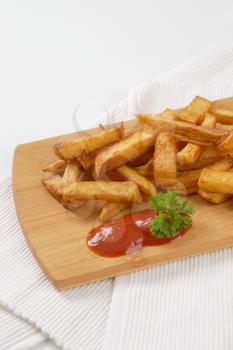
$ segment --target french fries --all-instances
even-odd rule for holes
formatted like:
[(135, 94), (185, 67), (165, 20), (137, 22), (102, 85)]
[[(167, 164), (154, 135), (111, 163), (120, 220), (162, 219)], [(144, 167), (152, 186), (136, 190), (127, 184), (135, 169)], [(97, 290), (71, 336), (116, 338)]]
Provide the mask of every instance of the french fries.
[(75, 200), (87, 200), (91, 199), (100, 200), (104, 200), (113, 202), (134, 203), (141, 203), (142, 199), (140, 192), (137, 185), (133, 182), (129, 181), (120, 182), (104, 181), (86, 181), (82, 182), (74, 182), (68, 186), (64, 188), (63, 193), (63, 201), (67, 202)]
[(213, 147), (214, 146), (209, 146), (204, 150), (199, 158), (195, 163), (191, 164), (180, 164), (178, 161), (178, 170), (181, 171), (192, 170), (204, 168), (221, 160), (224, 159), (225, 155), (225, 153), (223, 153), (219, 150), (218, 149)]
[(54, 162), (49, 164), (50, 165), (45, 166), (42, 170), (45, 172), (56, 173), (63, 172), (65, 170), (66, 166), (66, 162), (62, 160), (58, 160)]
[(125, 209), (129, 207), (131, 205), (128, 203), (118, 203), (106, 202), (103, 207), (100, 214), (99, 218), (101, 222), (105, 222), (109, 221), (113, 218), (120, 212)]
[(203, 191), (202, 189), (199, 189), (198, 192), (202, 197), (206, 199), (210, 202), (216, 204), (220, 204), (227, 201), (232, 198), (233, 195), (229, 194), (215, 193)]
[[(215, 204), (219, 204), (227, 201), (233, 197), (233, 195), (229, 194), (217, 193), (211, 192), (207, 192), (201, 189), (199, 189), (198, 192), (202, 197), (206, 199), (210, 202)], [(208, 167), (213, 170), (224, 171), (228, 170), (227, 163), (226, 163), (224, 168), (224, 163), (218, 162), (220, 163), (215, 165), (217, 166)], [(231, 173), (233, 173), (233, 169), (232, 168), (228, 171)], [(231, 164), (229, 162), (228, 166)]]
[(154, 146), (156, 135), (153, 131), (147, 130), (141, 130), (132, 134), (104, 150), (99, 153), (98, 154), (95, 159), (95, 171), (94, 171), (96, 179), (101, 179), (107, 171), (109, 171), (119, 167), (147, 152)]
[[(42, 182), (50, 194), (55, 198), (67, 209), (77, 208), (89, 200), (96, 200), (96, 211), (100, 210), (99, 220), (103, 222), (109, 221), (134, 203), (139, 204), (149, 196), (155, 196), (157, 191), (172, 190), (181, 195), (198, 194), (212, 203), (218, 204), (233, 198), (233, 111), (217, 108), (215, 104), (202, 97), (196, 96), (188, 106), (178, 111), (167, 109), (158, 115), (140, 114), (136, 116), (138, 125), (131, 134), (127, 124), (126, 134), (123, 123), (107, 127), (101, 126), (87, 137), (81, 137), (73, 141), (62, 142), (54, 145), (54, 150), (59, 159), (41, 169), (45, 172)], [(98, 206), (99, 201), (104, 201), (104, 205)]]
[(146, 164), (139, 167), (136, 167), (135, 170), (139, 175), (147, 177), (153, 177), (154, 175), (154, 160), (153, 158), (149, 160)]
[(202, 147), (198, 145), (195, 145), (191, 143), (188, 143), (182, 150), (177, 153), (177, 159), (178, 163), (182, 165), (185, 164), (192, 164), (196, 162), (200, 156), (202, 151)]
[(159, 132), (169, 132), (174, 133), (181, 136), (185, 140), (192, 143), (206, 145), (215, 144), (220, 141), (222, 137), (226, 136), (229, 134), (227, 130), (221, 129), (210, 128), (202, 126), (198, 126), (187, 122), (176, 121), (172, 120), (167, 120), (149, 115), (137, 115), (137, 119), (141, 124), (146, 123), (152, 127)]
[(231, 125), (233, 124), (233, 111), (229, 110), (227, 110), (216, 108), (212, 108), (211, 111), (215, 116), (218, 123), (226, 124)]
[(223, 130), (233, 131), (233, 125), (230, 125), (218, 123), (216, 124), (216, 128), (225, 129)]
[(160, 118), (171, 120), (176, 120), (177, 118), (177, 114), (175, 113), (176, 112), (170, 109), (167, 109), (165, 110), (161, 113), (160, 114)]
[(133, 169), (127, 166), (122, 166), (117, 169), (117, 171), (127, 180), (132, 181), (137, 184), (140, 190), (146, 194), (152, 196), (156, 194), (156, 190), (154, 185), (151, 181), (144, 177), (140, 175)]
[[(189, 143), (182, 149), (182, 150), (177, 153), (177, 159), (180, 165), (181, 164), (192, 164), (196, 162), (199, 158), (203, 149), (203, 147)], [(208, 127), (213, 128), (216, 126), (216, 119), (212, 114), (208, 113), (206, 113), (203, 121), (201, 125), (204, 126)]]
[(201, 190), (203, 190), (207, 192), (211, 192), (227, 194), (233, 194), (233, 174), (232, 172), (215, 170), (211, 169), (203, 169), (200, 175), (199, 181), (198, 184)]
[(199, 125), (203, 120), (205, 113), (209, 110), (211, 106), (211, 102), (206, 99), (202, 98), (203, 97), (196, 96), (189, 105), (180, 112), (178, 113), (177, 118), (178, 119), (191, 123)]
[(86, 155), (80, 155), (77, 159), (83, 169), (86, 171), (90, 170), (93, 164), (94, 164), (95, 156), (95, 155), (88, 154)]
[(59, 175), (51, 175), (49, 178), (45, 179), (42, 180), (43, 185), (44, 185), (52, 196), (56, 199), (63, 204), (63, 196), (62, 181), (62, 177)]
[(54, 145), (54, 151), (58, 157), (64, 160), (69, 160), (77, 158), (83, 155), (89, 154), (108, 145), (112, 144), (118, 141), (123, 137), (124, 133), (124, 127), (122, 123), (120, 125), (103, 130), (101, 129), (100, 133), (96, 134), (97, 135), (81, 138), (75, 141), (69, 142), (61, 142)]
[(231, 131), (228, 136), (221, 141), (218, 146), (219, 149), (222, 150), (226, 151), (231, 150), (233, 150), (233, 131)]
[(69, 161), (66, 166), (62, 179), (62, 185), (64, 186), (73, 182), (81, 180), (81, 172), (78, 164), (77, 161)]
[(197, 193), (198, 189), (198, 182), (201, 171), (201, 170), (197, 169), (199, 170), (194, 170), (181, 172), (177, 174), (177, 178), (175, 179), (164, 179), (160, 180), (159, 187), (159, 188), (173, 191), (181, 195), (187, 195)]
[(207, 127), (211, 128), (215, 128), (216, 126), (216, 122), (217, 124), (216, 118), (213, 114), (209, 113), (207, 113), (204, 115), (204, 119), (201, 125)]
[(145, 165), (152, 157), (153, 159), (154, 150), (154, 146), (150, 151), (145, 153), (134, 159), (128, 162), (127, 163), (128, 166), (133, 167), (137, 167)]
[(233, 165), (233, 159), (231, 157), (227, 156), (227, 157), (219, 161), (214, 163), (214, 164), (208, 166), (208, 170), (209, 169), (220, 171), (226, 171), (230, 169)]
[(158, 135), (156, 141), (154, 159), (154, 179), (157, 184), (161, 179), (171, 179), (176, 178), (176, 143), (175, 139), (171, 133), (163, 132)]

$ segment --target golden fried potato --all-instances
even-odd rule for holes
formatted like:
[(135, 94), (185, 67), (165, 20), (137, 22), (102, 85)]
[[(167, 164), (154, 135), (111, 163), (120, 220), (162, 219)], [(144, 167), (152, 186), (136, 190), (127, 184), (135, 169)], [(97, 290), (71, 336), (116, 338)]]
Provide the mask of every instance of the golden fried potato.
[(51, 175), (50, 177), (42, 180), (42, 182), (47, 189), (50, 194), (66, 208), (72, 210), (77, 208), (81, 206), (85, 202), (81, 201), (76, 201), (76, 200), (72, 202), (64, 202), (63, 197), (64, 182), (62, 177), (59, 175)]
[(199, 125), (203, 120), (205, 113), (209, 110), (211, 106), (211, 102), (204, 98), (197, 96), (196, 96), (189, 105), (180, 112), (178, 113), (177, 118), (178, 119), (191, 123)]
[(200, 175), (198, 184), (200, 189), (201, 189), (207, 192), (211, 192), (227, 194), (233, 194), (233, 173), (228, 171), (222, 171), (210, 169), (203, 169)]
[[(233, 197), (233, 195), (229, 194), (215, 193), (211, 192), (207, 192), (201, 189), (200, 188), (198, 192), (203, 198), (207, 199), (210, 202), (215, 204), (219, 204), (225, 202)], [(233, 172), (233, 171), (232, 167), (229, 171), (229, 172)], [(226, 170), (228, 169), (223, 169)], [(220, 170), (221, 172), (221, 169)]]
[(175, 120), (177, 119), (177, 115), (176, 112), (170, 109), (167, 109), (165, 110), (161, 113), (159, 115), (160, 118), (171, 120)]
[(132, 181), (137, 184), (140, 190), (146, 194), (152, 196), (156, 194), (156, 190), (154, 185), (151, 181), (144, 177), (140, 175), (133, 169), (125, 165), (120, 167), (116, 170), (127, 180)]
[(58, 157), (65, 160), (69, 160), (77, 158), (84, 155), (89, 154), (108, 145), (112, 144), (120, 140), (124, 135), (124, 129), (123, 122), (117, 126), (109, 128), (107, 128), (104, 130), (101, 128), (99, 133), (95, 135), (81, 138), (77, 140), (70, 142), (61, 142), (54, 145), (54, 150)]
[(212, 108), (211, 111), (215, 116), (218, 123), (226, 124), (231, 125), (233, 124), (233, 111), (231, 110), (227, 110), (216, 108)]
[(43, 185), (44, 185), (52, 196), (56, 199), (63, 204), (63, 192), (62, 181), (62, 177), (59, 175), (51, 175), (49, 178), (45, 179), (42, 180)]
[(109, 221), (115, 217), (118, 213), (127, 208), (130, 206), (130, 203), (116, 203), (108, 202), (106, 203), (105, 203), (100, 214), (99, 218), (101, 222), (105, 222)]
[(192, 164), (196, 162), (199, 158), (201, 154), (203, 148), (201, 146), (192, 144), (193, 143), (188, 143), (182, 150), (177, 153), (177, 159), (178, 163), (182, 165), (185, 164)]
[(149, 160), (146, 164), (139, 167), (137, 167), (134, 169), (139, 175), (147, 177), (153, 177), (154, 175), (154, 160), (153, 158)]
[(47, 166), (42, 169), (45, 172), (56, 173), (63, 172), (65, 170), (66, 166), (66, 162), (60, 159), (56, 161), (52, 163), (51, 163)]
[(78, 157), (77, 158), (78, 161), (81, 166), (85, 171), (89, 171), (94, 163), (95, 157), (95, 155), (93, 154), (88, 154), (84, 155), (81, 155)]
[(233, 125), (230, 125), (218, 123), (216, 124), (216, 128), (225, 129), (223, 130), (233, 131)]
[(152, 131), (148, 130), (141, 130), (132, 134), (104, 150), (99, 153), (96, 157), (95, 162), (95, 169), (94, 167), (95, 178), (98, 179), (103, 178), (104, 174), (109, 171), (117, 168), (123, 165), (145, 153), (152, 149), (154, 145), (156, 137), (156, 133)]
[(177, 177), (177, 180), (184, 184), (184, 185), (186, 188), (190, 188), (197, 187), (199, 178), (201, 171), (201, 169), (195, 169), (197, 170), (192, 170), (188, 171), (180, 172)]
[(140, 124), (147, 123), (152, 127), (159, 132), (171, 132), (182, 137), (183, 140), (196, 144), (208, 145), (217, 143), (223, 137), (228, 135), (230, 133), (226, 130), (205, 127), (203, 126), (199, 126), (185, 122), (171, 120), (167, 120), (149, 115), (137, 115), (137, 119)]
[[(192, 164), (196, 162), (199, 158), (203, 150), (203, 147), (194, 144), (188, 143), (184, 148), (177, 153), (177, 160), (179, 164)], [(216, 117), (209, 113), (205, 113), (204, 119), (201, 125), (204, 126), (208, 127), (213, 128), (216, 126)]]
[(79, 165), (77, 161), (75, 160), (71, 161), (69, 161), (66, 166), (62, 179), (62, 185), (64, 186), (69, 184), (73, 182), (80, 181), (81, 179), (81, 173)]
[(130, 202), (140, 203), (142, 200), (138, 186), (134, 182), (128, 181), (121, 182), (105, 181), (85, 181), (81, 182), (75, 182), (64, 188), (63, 193), (63, 198), (65, 202), (69, 201), (78, 200), (87, 200), (89, 199), (104, 200), (112, 202), (121, 202), (126, 203)]
[(232, 166), (233, 164), (233, 160), (230, 156), (226, 156), (225, 158), (219, 161), (214, 163), (214, 164), (208, 166), (208, 169), (216, 170), (221, 171), (225, 171), (229, 170)]
[(213, 114), (209, 113), (205, 113), (203, 122), (202, 122), (201, 126), (203, 126), (211, 128), (215, 128), (216, 126), (216, 118)]
[(224, 158), (226, 154), (224, 151), (224, 153), (212, 146), (208, 146), (210, 147), (205, 148), (200, 157), (195, 163), (191, 164), (180, 164), (179, 161), (177, 165), (178, 169), (178, 170), (183, 171), (189, 170), (200, 169), (206, 167), (219, 161), (223, 159), (225, 159)]
[(210, 202), (215, 204), (219, 204), (225, 202), (230, 199), (231, 199), (233, 195), (229, 194), (217, 193), (203, 191), (202, 189), (199, 189), (198, 192), (202, 197), (206, 199)]
[(154, 159), (154, 175), (155, 183), (158, 183), (162, 179), (171, 179), (176, 178), (176, 152), (177, 152), (175, 139), (171, 133), (163, 132), (158, 135), (156, 141)]
[(145, 153), (134, 159), (127, 162), (127, 166), (134, 167), (139, 167), (145, 165), (149, 160), (153, 158), (154, 152), (154, 146), (150, 151)]
[(233, 150), (233, 131), (231, 131), (229, 135), (227, 137), (223, 138), (221, 142), (218, 144), (218, 148), (221, 150), (225, 150), (225, 151), (229, 150)]
[(175, 192), (181, 195), (187, 195), (197, 193), (198, 189), (198, 182), (201, 171), (199, 168), (198, 170), (194, 170), (181, 172), (177, 174), (177, 178), (175, 179), (163, 179), (159, 182), (159, 186), (158, 187), (164, 190), (170, 190)]

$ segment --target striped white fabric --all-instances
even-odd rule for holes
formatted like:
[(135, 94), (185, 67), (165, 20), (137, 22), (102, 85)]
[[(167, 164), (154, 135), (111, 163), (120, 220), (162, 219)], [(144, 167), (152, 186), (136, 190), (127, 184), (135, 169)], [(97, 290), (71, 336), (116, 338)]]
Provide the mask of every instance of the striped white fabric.
[[(229, 350), (233, 348), (232, 335), (232, 276), (231, 272), (232, 262), (232, 250), (229, 249), (123, 276), (118, 278), (80, 287), (64, 292), (57, 292), (46, 279), (34, 260), (23, 237), (16, 215), (11, 190), (11, 181), (8, 177), (0, 182), (0, 304), (4, 308), (0, 310), (0, 350), (26, 349), (25, 339), (30, 344), (36, 343), (49, 336), (59, 347), (69, 350), (83, 350), (114, 349), (121, 350), (168, 349)], [(179, 87), (174, 85), (153, 83), (151, 86), (147, 84), (129, 95), (130, 112), (134, 112), (135, 108), (148, 107), (160, 110), (165, 105), (177, 106), (183, 104), (199, 86), (203, 94), (215, 97), (233, 93), (230, 86), (223, 88), (197, 85), (193, 88), (189, 85)], [(216, 76), (221, 79), (233, 77), (233, 53), (232, 49), (215, 46), (180, 69), (171, 73), (171, 78), (181, 83), (208, 81)], [(127, 100), (118, 105), (109, 116), (105, 116), (104, 121), (116, 121), (128, 118)], [(149, 94), (155, 88), (157, 94)], [(170, 81), (167, 75), (166, 82)]]

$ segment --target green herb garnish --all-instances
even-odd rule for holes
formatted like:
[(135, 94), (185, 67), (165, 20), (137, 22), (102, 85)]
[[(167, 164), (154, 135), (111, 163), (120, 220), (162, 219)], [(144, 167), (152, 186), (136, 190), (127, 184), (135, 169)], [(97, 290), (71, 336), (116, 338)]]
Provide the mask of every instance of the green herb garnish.
[(192, 221), (191, 216), (194, 212), (191, 202), (187, 200), (182, 200), (178, 197), (176, 193), (171, 191), (161, 192), (156, 195), (149, 198), (149, 204), (150, 208), (156, 211), (156, 215), (149, 223), (149, 229), (152, 235), (156, 237), (163, 238), (171, 238), (175, 236), (180, 229), (187, 229), (191, 225)]

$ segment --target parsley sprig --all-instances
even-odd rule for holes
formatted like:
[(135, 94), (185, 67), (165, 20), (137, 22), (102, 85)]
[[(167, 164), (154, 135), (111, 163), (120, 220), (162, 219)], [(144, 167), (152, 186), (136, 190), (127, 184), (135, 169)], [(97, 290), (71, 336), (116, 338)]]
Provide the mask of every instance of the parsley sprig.
[(180, 229), (187, 229), (191, 225), (192, 221), (191, 216), (194, 212), (191, 202), (187, 200), (182, 200), (178, 197), (176, 193), (171, 191), (161, 192), (156, 195), (149, 198), (149, 204), (150, 208), (156, 211), (156, 215), (149, 223), (149, 229), (152, 235), (156, 237), (163, 238), (171, 238), (175, 236)]

